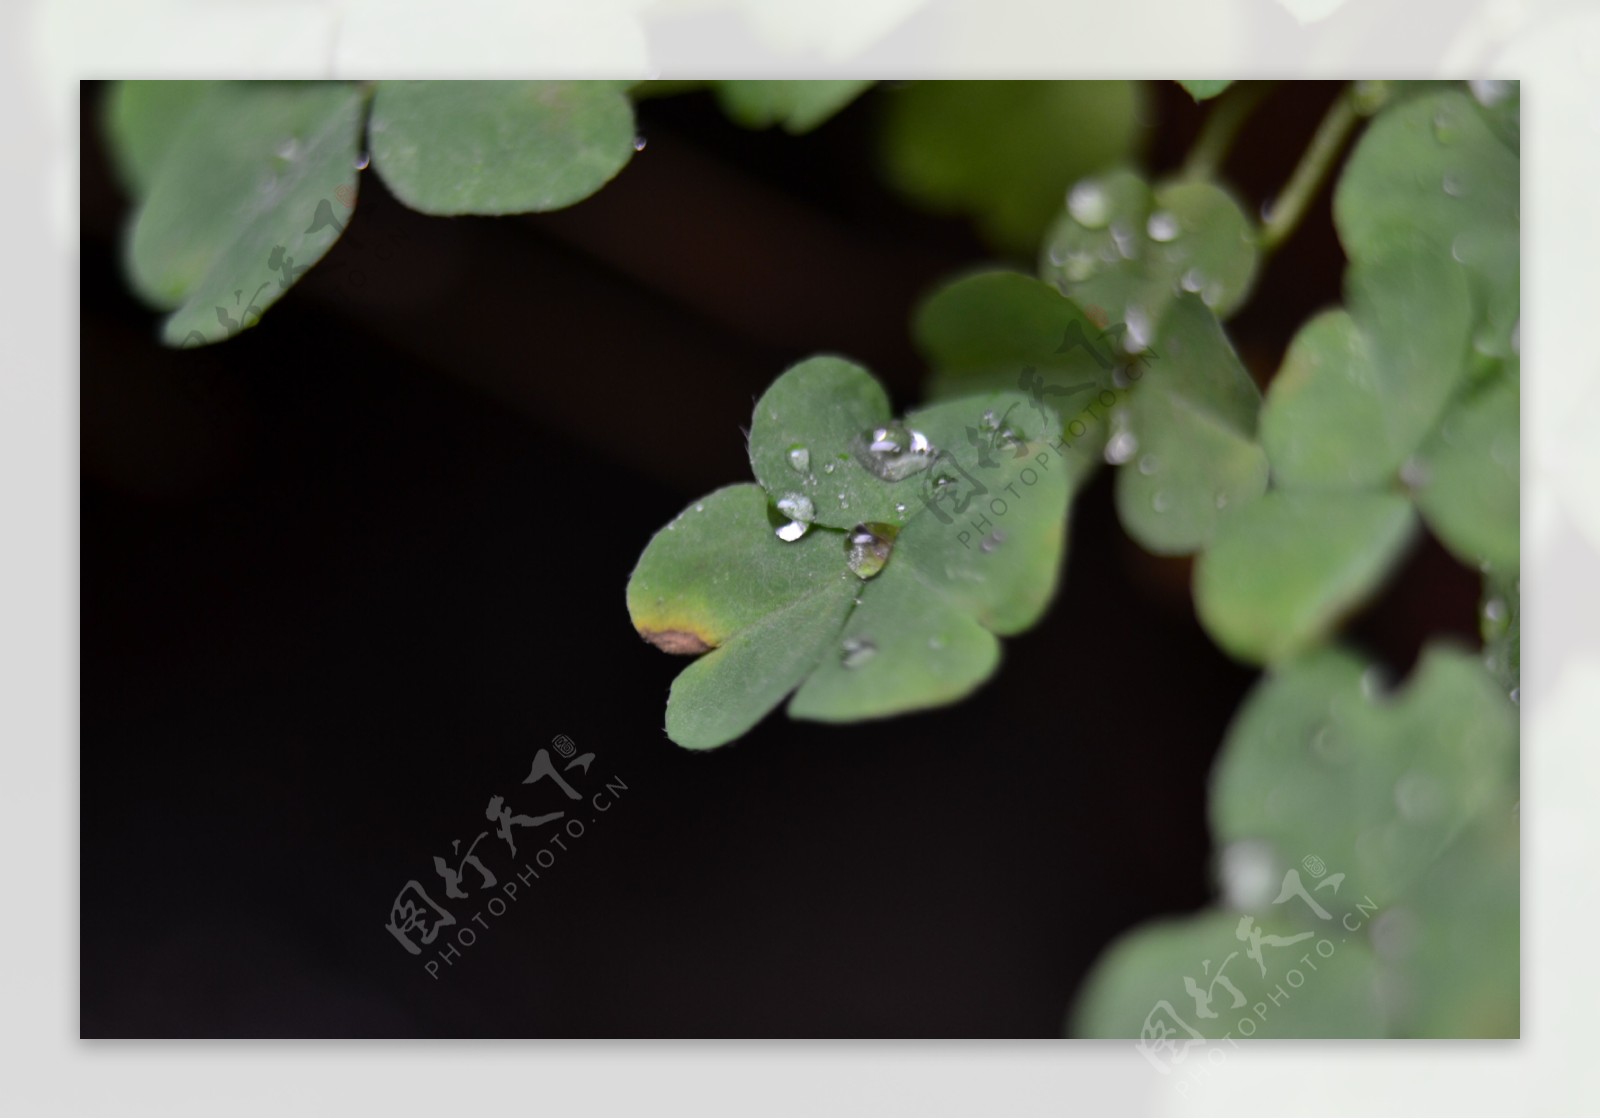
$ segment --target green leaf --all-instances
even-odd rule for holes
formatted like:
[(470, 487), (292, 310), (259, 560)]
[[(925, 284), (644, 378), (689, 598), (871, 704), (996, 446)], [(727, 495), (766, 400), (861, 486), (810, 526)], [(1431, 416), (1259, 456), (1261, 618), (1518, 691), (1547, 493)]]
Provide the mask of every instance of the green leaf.
[(1433, 257), (1457, 260), (1469, 275), (1476, 308), (1474, 345), (1485, 357), (1506, 361), (1515, 358), (1520, 286), (1520, 162), (1516, 151), (1497, 134), (1482, 106), (1457, 88), (1407, 100), (1381, 113), (1366, 130), (1346, 165), (1334, 194), (1334, 220), (1349, 258), (1357, 263), (1393, 254), (1396, 244), (1418, 244)]
[(789, 544), (775, 536), (766, 492), (749, 483), (720, 489), (685, 510), (651, 540), (628, 583), (628, 609), (635, 626), (646, 639), (671, 653), (707, 653), (676, 678), (668, 705), (667, 730), (674, 741), (694, 749), (717, 745), (743, 734), (793, 690), (835, 641), (860, 584), (843, 564), (843, 535), (818, 529)]
[(1393, 494), (1271, 491), (1233, 516), (1220, 520), (1210, 548), (1200, 556), (1193, 575), (1196, 613), (1215, 641), (1232, 656), (1251, 661), (1279, 661), (1322, 639), (1343, 615), (1372, 593), (1415, 535), (1415, 518), (1408, 500)]
[[(1383, 1036), (1384, 1020), (1375, 996), (1379, 966), (1369, 946), (1360, 938), (1345, 939), (1303, 919), (1304, 910), (1272, 913), (1263, 917), (1213, 910), (1192, 916), (1150, 923), (1122, 937), (1095, 963), (1078, 999), (1068, 1032), (1079, 1038), (1138, 1039), (1140, 1049), (1157, 1069), (1183, 1078), (1207, 1071), (1209, 1053), (1242, 1038), (1363, 1038)], [(1263, 938), (1260, 964), (1247, 956), (1251, 931)], [(1270, 938), (1291, 942), (1277, 947)]]
[(1348, 311), (1329, 311), (1312, 319), (1294, 338), (1283, 366), (1269, 388), (1261, 420), (1261, 434), (1277, 485), (1299, 489), (1371, 489), (1390, 483), (1430, 431), (1466, 378), (1471, 302), (1463, 270), (1445, 257), (1399, 244), (1391, 254), (1353, 264), (1346, 277)]
[(809, 80), (787, 81), (755, 80), (721, 80), (713, 84), (717, 99), (726, 114), (737, 123), (748, 128), (766, 128), (776, 124), (792, 134), (802, 134), (815, 128), (837, 113), (873, 84), (870, 80)]
[[(1049, 445), (1060, 419), (1019, 393), (980, 394), (909, 413), (904, 425), (926, 436), (933, 450), (923, 468), (898, 481), (884, 481), (863, 466), (857, 449), (842, 452), (857, 462), (849, 470), (832, 448), (855, 448), (853, 432), (889, 421), (888, 403), (870, 374), (839, 358), (815, 358), (787, 370), (758, 402), (750, 449), (758, 477), (775, 476), (778, 485), (731, 487), (699, 502), (653, 538), (629, 584), (629, 610), (639, 632), (670, 652), (707, 653), (674, 683), (667, 719), (668, 735), (685, 747), (706, 748), (732, 740), (799, 685), (789, 709), (793, 717), (835, 721), (877, 717), (959, 700), (990, 675), (999, 659), (995, 636), (1019, 632), (1037, 620), (1052, 597), (1065, 545), (1066, 512), (1074, 466)], [(882, 537), (880, 571), (852, 567), (851, 534), (829, 529), (821, 514), (825, 492), (846, 486), (852, 514)], [(779, 539), (775, 529), (796, 514), (813, 526), (793, 544)]]
[(1480, 628), (1485, 648), (1484, 661), (1489, 672), (1509, 694), (1514, 703), (1518, 701), (1520, 681), (1520, 578), (1514, 573), (1491, 571), (1485, 575), (1484, 596), (1480, 614)]
[(133, 197), (140, 199), (148, 189), (163, 158), (191, 112), (218, 83), (211, 81), (130, 81), (114, 82), (106, 100), (105, 123), (109, 149), (118, 178)]
[(921, 206), (938, 213), (971, 215), (988, 241), (1011, 252), (1032, 253), (1059, 206), (1064, 190), (1080, 177), (1127, 160), (1135, 151), (1143, 90), (1134, 82), (921, 81), (886, 91), (882, 151), (886, 176), (894, 187)]
[(1267, 487), (1267, 459), (1253, 437), (1260, 393), (1235, 355), (1214, 315), (1195, 297), (1187, 295), (1173, 303), (1163, 322), (1163, 353), (1129, 392), (1126, 413), (1114, 417), (1108, 457), (1120, 463), (1115, 495), (1120, 518), (1130, 537), (1157, 554), (1187, 554), (1210, 541), (1220, 520), (1259, 498)]
[(1516, 572), (1520, 559), (1519, 511), (1520, 411), (1518, 380), (1505, 375), (1477, 388), (1453, 404), (1417, 455), (1412, 497), (1429, 526), (1459, 560), (1473, 566), (1485, 563), (1499, 571)]
[(562, 209), (593, 194), (618, 173), (634, 153), (635, 127), (625, 81), (415, 81), (379, 83), (368, 130), (373, 165), (397, 198), (415, 210), (435, 215), (497, 215)]
[(1212, 778), (1211, 827), (1220, 845), (1244, 841), (1265, 845), (1284, 869), (1314, 854), (1332, 870), (1346, 872), (1350, 893), (1339, 891), (1340, 905), (1367, 895), (1387, 909), (1423, 877), (1467, 825), (1487, 810), (1508, 814), (1516, 796), (1517, 713), (1477, 658), (1463, 650), (1427, 647), (1407, 687), (1392, 696), (1375, 696), (1366, 667), (1349, 654), (1326, 649), (1271, 673), (1251, 694), (1231, 727)]
[(1259, 257), (1255, 225), (1232, 196), (1213, 183), (1177, 182), (1152, 190), (1133, 172), (1120, 171), (1078, 181), (1067, 195), (1066, 208), (1048, 234), (1040, 257), (1040, 275), (1083, 306), (1101, 306), (1111, 322), (1126, 322), (1130, 338), (1160, 345), (1160, 322), (1174, 299), (1191, 291), (1222, 318), (1241, 306), (1253, 285)]
[(130, 278), (141, 296), (159, 307), (177, 308), (163, 326), (163, 338), (170, 346), (220, 341), (248, 326), (333, 245), (355, 200), (357, 149), (362, 95), (355, 86), (341, 83), (223, 83), (203, 98), (173, 137), (133, 221), (128, 260)]
[(1187, 91), (1196, 102), (1204, 101), (1216, 97), (1233, 84), (1233, 80), (1177, 80), (1179, 84)]

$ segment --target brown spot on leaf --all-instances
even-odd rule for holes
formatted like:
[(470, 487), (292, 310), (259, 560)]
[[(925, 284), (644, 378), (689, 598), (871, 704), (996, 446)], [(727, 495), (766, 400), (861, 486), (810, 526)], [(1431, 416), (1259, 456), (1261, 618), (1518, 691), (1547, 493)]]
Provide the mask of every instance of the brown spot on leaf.
[(675, 629), (659, 630), (640, 629), (641, 636), (664, 651), (675, 654), (693, 655), (708, 651), (713, 647), (698, 635), (688, 631)]

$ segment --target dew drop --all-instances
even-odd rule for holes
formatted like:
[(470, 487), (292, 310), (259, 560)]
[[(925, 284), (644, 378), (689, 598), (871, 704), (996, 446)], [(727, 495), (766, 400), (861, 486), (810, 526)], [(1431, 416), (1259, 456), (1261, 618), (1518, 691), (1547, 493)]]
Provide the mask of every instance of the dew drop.
[(1111, 465), (1120, 465), (1129, 461), (1138, 450), (1138, 439), (1128, 427), (1126, 410), (1118, 409), (1111, 414), (1111, 431), (1104, 450), (1104, 460)]
[(1154, 455), (1146, 454), (1140, 458), (1138, 465), (1138, 469), (1141, 475), (1149, 476), (1155, 473), (1159, 467), (1159, 461)]
[(1133, 259), (1136, 253), (1137, 245), (1133, 229), (1124, 223), (1118, 222), (1111, 225), (1110, 233), (1117, 252), (1124, 259)]
[(937, 651), (944, 648), (945, 642), (941, 636), (936, 636), (929, 639), (928, 646), (929, 650)]
[(298, 157), (300, 146), (298, 139), (291, 136), (280, 144), (276, 150), (277, 157), (287, 161), (291, 161)]
[(1091, 254), (1080, 252), (1075, 252), (1067, 255), (1064, 268), (1065, 278), (1072, 283), (1081, 283), (1092, 277), (1097, 269), (1095, 259)]
[(697, 503), (694, 507), (695, 512), (704, 512), (704, 504)]
[(792, 468), (803, 474), (808, 471), (810, 463), (810, 455), (808, 449), (798, 443), (790, 447), (788, 451), (788, 460)]
[(815, 511), (813, 501), (808, 497), (801, 494), (787, 494), (775, 503), (779, 511), (794, 521), (809, 523), (815, 519)]
[(1495, 106), (1506, 99), (1511, 93), (1511, 82), (1502, 80), (1473, 80), (1468, 83), (1471, 91), (1480, 104), (1487, 108)]
[(857, 525), (847, 536), (845, 543), (848, 567), (859, 579), (868, 580), (880, 573), (889, 561), (898, 529), (894, 526), (880, 523), (863, 523)]
[(1224, 491), (1218, 491), (1215, 496), (1215, 507), (1219, 510), (1226, 508), (1229, 502), (1229, 495)]
[(1442, 188), (1445, 194), (1451, 197), (1462, 197), (1467, 193), (1465, 185), (1460, 175), (1452, 172), (1444, 175), (1442, 179)]
[(1497, 623), (1505, 617), (1506, 611), (1506, 604), (1502, 599), (1495, 598), (1488, 600), (1482, 611), (1489, 622)]
[(1425, 460), (1416, 455), (1412, 455), (1402, 464), (1399, 476), (1403, 484), (1413, 491), (1425, 488), (1430, 481), (1431, 473)]
[(641, 135), (637, 135), (633, 142), (633, 151), (638, 152), (644, 151), (647, 145), (647, 141), (645, 137)]
[(1206, 278), (1199, 267), (1193, 267), (1184, 272), (1180, 280), (1180, 285), (1183, 290), (1192, 293), (1199, 293), (1206, 284)]
[(833, 473), (835, 468), (834, 464), (830, 462), (824, 465), (824, 471), (827, 475)]
[(1153, 511), (1159, 515), (1167, 511), (1170, 503), (1165, 491), (1158, 491), (1152, 496), (1151, 503)]
[(794, 542), (804, 537), (811, 527), (809, 522), (798, 520), (791, 520), (775, 530), (777, 537), (784, 542)]
[(1180, 226), (1176, 216), (1166, 211), (1156, 211), (1150, 215), (1147, 224), (1147, 234), (1153, 240), (1159, 242), (1168, 242), (1173, 240), (1180, 234)]
[(980, 551), (986, 554), (994, 552), (1006, 540), (1006, 534), (1000, 530), (996, 530), (980, 541)]
[(856, 457), (870, 472), (883, 481), (897, 482), (928, 468), (938, 453), (924, 434), (896, 423), (869, 429), (858, 436), (855, 445)]
[(847, 669), (855, 669), (866, 663), (876, 655), (877, 649), (875, 644), (868, 638), (851, 637), (844, 640), (842, 644), (841, 666)]
[(1225, 900), (1232, 909), (1243, 911), (1259, 910), (1269, 904), (1279, 884), (1278, 861), (1271, 843), (1258, 839), (1232, 841), (1223, 849), (1219, 861), (1219, 876)]
[(1510, 701), (1514, 704), (1520, 705), (1520, 687), (1515, 687), (1510, 691), (1509, 696)]
[(1412, 771), (1403, 776), (1396, 784), (1394, 794), (1396, 806), (1402, 818), (1412, 823), (1421, 823), (1436, 819), (1445, 808), (1445, 798), (1443, 790), (1437, 779), (1419, 771)]
[(1142, 353), (1151, 343), (1151, 323), (1147, 312), (1141, 305), (1131, 304), (1125, 310), (1124, 318), (1126, 327), (1125, 345), (1130, 353)]
[(366, 170), (370, 165), (371, 157), (370, 151), (363, 150), (359, 155), (354, 165), (355, 169), (358, 171)]
[(1097, 229), (1104, 227), (1110, 218), (1110, 201), (1102, 186), (1091, 180), (1084, 180), (1075, 185), (1068, 194), (1067, 205), (1070, 216), (1086, 229)]

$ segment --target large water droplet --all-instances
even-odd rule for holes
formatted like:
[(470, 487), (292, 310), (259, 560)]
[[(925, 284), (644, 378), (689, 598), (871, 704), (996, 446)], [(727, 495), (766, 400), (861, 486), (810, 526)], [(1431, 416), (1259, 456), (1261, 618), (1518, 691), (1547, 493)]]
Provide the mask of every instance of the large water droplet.
[(868, 638), (851, 637), (844, 640), (842, 646), (841, 665), (846, 669), (854, 669), (860, 667), (876, 655), (877, 649), (875, 644)]
[(898, 423), (869, 429), (858, 437), (855, 445), (856, 457), (874, 475), (884, 481), (898, 482), (925, 469), (932, 464), (938, 452), (921, 432), (909, 429)]
[(1076, 184), (1068, 194), (1067, 205), (1070, 216), (1081, 225), (1089, 229), (1101, 229), (1110, 219), (1110, 200), (1103, 188), (1093, 180), (1085, 180)]
[(895, 537), (898, 531), (896, 526), (879, 523), (863, 523), (856, 526), (848, 535), (845, 542), (848, 567), (861, 580), (871, 579), (883, 570), (890, 558)]
[(804, 537), (811, 527), (809, 522), (797, 520), (792, 520), (778, 527), (775, 531), (778, 538), (785, 542), (794, 542)]
[(813, 501), (808, 497), (801, 494), (786, 494), (775, 503), (779, 511), (792, 520), (808, 523), (815, 519), (815, 511)]
[(1159, 242), (1166, 242), (1174, 240), (1181, 231), (1179, 222), (1175, 215), (1166, 211), (1156, 211), (1150, 215), (1147, 224), (1147, 234), (1153, 240)]

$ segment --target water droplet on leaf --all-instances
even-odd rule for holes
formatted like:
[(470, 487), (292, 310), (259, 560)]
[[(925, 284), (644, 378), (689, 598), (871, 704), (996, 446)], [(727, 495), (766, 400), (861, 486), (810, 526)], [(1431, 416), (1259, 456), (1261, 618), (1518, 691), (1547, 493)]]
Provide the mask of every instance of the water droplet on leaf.
[(1147, 234), (1153, 240), (1159, 242), (1166, 242), (1174, 240), (1180, 234), (1180, 226), (1177, 218), (1169, 212), (1163, 211), (1156, 211), (1150, 215), (1147, 224)]
[(845, 542), (848, 567), (861, 580), (870, 579), (880, 573), (889, 561), (898, 529), (894, 526), (880, 523), (863, 523), (856, 526), (848, 535)]
[(808, 523), (815, 519), (815, 512), (813, 503), (810, 498), (800, 494), (788, 494), (778, 500), (776, 504), (779, 511), (792, 520)]
[(804, 474), (809, 469), (810, 457), (808, 449), (801, 445), (795, 444), (788, 449), (788, 459), (792, 467), (798, 472)]
[(870, 429), (858, 436), (855, 446), (857, 459), (875, 476), (884, 481), (898, 482), (925, 469), (932, 464), (937, 454), (936, 450), (922, 433), (896, 423)]
[(841, 663), (845, 669), (854, 669), (864, 664), (876, 655), (877, 649), (871, 639), (852, 637), (844, 640), (842, 644), (842, 652)]
[(1099, 184), (1091, 180), (1085, 180), (1076, 184), (1068, 194), (1067, 205), (1070, 216), (1081, 225), (1089, 229), (1101, 229), (1110, 218), (1110, 200)]

